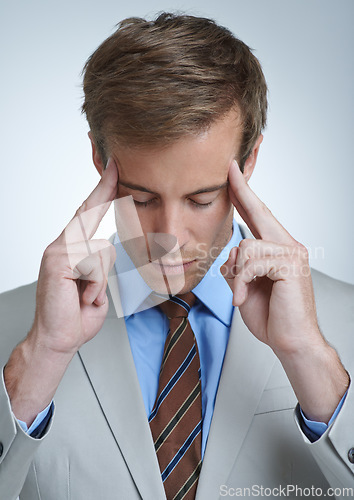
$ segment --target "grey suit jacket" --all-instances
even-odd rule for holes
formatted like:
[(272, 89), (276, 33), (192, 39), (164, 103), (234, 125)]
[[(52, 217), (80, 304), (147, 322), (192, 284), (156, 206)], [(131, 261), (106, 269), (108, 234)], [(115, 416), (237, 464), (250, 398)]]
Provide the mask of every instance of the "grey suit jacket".
[[(117, 317), (116, 308), (120, 308), (115, 281), (110, 279), (110, 308), (102, 329), (94, 339), (82, 347), (71, 363), (55, 395), (56, 408), (52, 424), (42, 439), (35, 440), (22, 431), (12, 413), (10, 404), (2, 379), (0, 387), (0, 500), (14, 500), (19, 496), (21, 500), (99, 500), (124, 499), (163, 500), (165, 496), (138, 380), (123, 319)], [(321, 488), (324, 494), (328, 488), (354, 488), (354, 464), (349, 461), (348, 452), (354, 445), (354, 389), (350, 387), (343, 408), (333, 424), (317, 442), (311, 444), (300, 430), (294, 393), (280, 364), (270, 349), (251, 335), (236, 308), (233, 320), (197, 492), (197, 500), (213, 500), (235, 496), (260, 496), (261, 488), (275, 488), (270, 497), (286, 491), (288, 498), (298, 498), (295, 488)], [(354, 373), (354, 287), (313, 270), (313, 277), (320, 327), (330, 343), (336, 347), (348, 372)], [(36, 283), (0, 295), (0, 366), (4, 366), (14, 346), (24, 337), (31, 326), (34, 316)], [(348, 492), (336, 490), (336, 498), (348, 498)]]

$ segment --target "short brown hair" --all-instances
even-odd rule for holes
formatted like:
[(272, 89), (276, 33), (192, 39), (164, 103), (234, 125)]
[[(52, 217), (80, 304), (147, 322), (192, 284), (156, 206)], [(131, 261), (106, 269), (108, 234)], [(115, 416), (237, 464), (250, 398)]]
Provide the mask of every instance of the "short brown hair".
[(103, 161), (107, 162), (107, 148), (112, 140), (130, 147), (167, 145), (186, 135), (200, 133), (234, 107), (240, 109), (243, 126), (243, 140), (238, 160), (242, 168), (257, 138), (266, 124), (267, 100), (267, 87), (260, 64), (247, 45), (238, 39), (227, 29), (216, 24), (213, 20), (193, 16), (162, 13), (153, 21), (137, 18), (128, 18), (119, 23), (115, 32), (99, 46), (87, 61), (83, 70), (83, 86), (85, 98), (82, 110), (86, 115), (95, 142)]

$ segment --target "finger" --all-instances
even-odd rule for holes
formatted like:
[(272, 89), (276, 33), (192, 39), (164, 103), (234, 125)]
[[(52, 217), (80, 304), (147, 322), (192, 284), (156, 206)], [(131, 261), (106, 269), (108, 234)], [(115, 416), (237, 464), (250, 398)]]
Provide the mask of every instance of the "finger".
[(107, 302), (108, 298), (106, 293), (107, 283), (107, 281), (104, 286), (102, 288), (100, 292), (94, 302), (96, 305), (101, 306), (105, 304)]
[(234, 278), (233, 283), (233, 290), (234, 294), (233, 301), (233, 305), (237, 306), (241, 306), (247, 299), (249, 287), (251, 284), (256, 286), (254, 280), (260, 277), (267, 277), (274, 282), (277, 281), (285, 281), (293, 272), (292, 263), (283, 258), (269, 258), (268, 257), (261, 259), (249, 259)]
[[(116, 253), (115, 248), (108, 240), (102, 239), (93, 239), (93, 240), (77, 242), (72, 244), (65, 247), (66, 254), (68, 258), (69, 264), (70, 269), (73, 270), (83, 261), (90, 256), (94, 259), (98, 252), (103, 252), (103, 255), (108, 255), (114, 263)], [(80, 277), (76, 274), (73, 279)]]
[(253, 234), (258, 239), (264, 239), (285, 244), (289, 244), (295, 240), (290, 235), (285, 229), (277, 220), (266, 206), (256, 195), (251, 189), (246, 181), (235, 160), (230, 164), (229, 175), (229, 196), (236, 209)]
[(263, 258), (267, 256), (272, 257), (292, 257), (296, 255), (300, 255), (303, 250), (306, 252), (306, 248), (301, 245), (296, 245), (292, 246), (286, 245), (280, 245), (276, 243), (268, 241), (246, 238), (239, 243), (239, 247), (234, 247), (231, 251), (228, 260), (221, 266), (220, 270), (225, 279), (233, 279), (238, 272), (250, 258), (255, 259)]
[(235, 274), (235, 267), (238, 250), (238, 247), (233, 247), (230, 252), (228, 260), (220, 267), (220, 271), (223, 276), (230, 287), (232, 289), (233, 289), (233, 285), (232, 285)]
[(97, 186), (79, 208), (73, 218), (66, 227), (59, 238), (63, 237), (68, 245), (74, 242), (91, 239), (96, 231), (103, 217), (106, 213), (111, 203), (117, 197), (118, 169), (114, 160), (110, 158), (99, 182)]
[[(83, 256), (79, 255), (77, 257), (78, 261), (76, 265), (72, 270), (72, 278), (75, 279), (87, 280), (96, 281), (102, 280), (104, 275), (108, 274), (114, 263), (115, 259), (114, 260), (115, 252), (114, 248), (108, 247), (107, 248), (98, 250), (97, 252), (87, 257), (79, 258)], [(103, 271), (103, 274), (100, 272)]]
[(99, 182), (95, 188), (88, 197), (83, 203), (77, 211), (75, 216), (93, 208), (100, 205), (113, 200), (116, 196), (118, 187), (118, 169), (114, 160), (111, 156), (107, 162), (106, 167), (103, 172), (101, 178)]
[(88, 282), (82, 294), (82, 301), (88, 305), (94, 302), (98, 305), (102, 305), (103, 304), (102, 300), (105, 294), (107, 284), (108, 274), (114, 263), (114, 258), (115, 252), (108, 248), (101, 250), (95, 254), (85, 258), (79, 263), (73, 271), (74, 276), (81, 281), (85, 280)]
[(81, 299), (83, 303), (87, 305), (96, 304), (97, 306), (101, 306), (105, 304), (106, 300), (106, 293), (107, 281), (104, 281), (103, 286), (99, 283), (92, 282), (88, 282), (82, 295)]
[(229, 189), (228, 187), (229, 195), (229, 196), (235, 208), (239, 214), (250, 230), (253, 235), (256, 239), (261, 239), (261, 236), (253, 225), (242, 206), (232, 192), (232, 189), (229, 183)]
[(248, 259), (260, 259), (266, 257), (272, 257), (281, 258), (288, 257), (292, 258), (299, 257), (306, 257), (306, 248), (299, 244), (293, 245), (281, 245), (277, 243), (263, 240), (257, 240), (246, 238), (241, 241), (239, 245), (239, 250), (237, 256), (235, 268), (237, 274), (239, 270), (243, 268)]

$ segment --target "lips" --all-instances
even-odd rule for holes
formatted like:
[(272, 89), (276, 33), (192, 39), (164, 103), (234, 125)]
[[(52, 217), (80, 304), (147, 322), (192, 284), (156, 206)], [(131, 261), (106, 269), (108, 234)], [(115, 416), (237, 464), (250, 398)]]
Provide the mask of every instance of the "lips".
[(183, 273), (196, 261), (194, 260), (190, 261), (187, 261), (178, 263), (174, 262), (174, 263), (158, 262), (154, 261), (150, 263), (163, 274), (178, 274)]

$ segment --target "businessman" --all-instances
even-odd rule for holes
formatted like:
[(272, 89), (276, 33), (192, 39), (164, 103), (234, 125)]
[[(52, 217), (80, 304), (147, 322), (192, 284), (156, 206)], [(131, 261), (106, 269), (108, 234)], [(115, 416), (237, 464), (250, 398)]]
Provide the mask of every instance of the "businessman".
[[(154, 21), (132, 18), (120, 23), (115, 33), (100, 45), (84, 66), (84, 109), (89, 125), (93, 162), (100, 175), (99, 183), (55, 241), (44, 251), (38, 282), (3, 294), (0, 299), (2, 384), (0, 390), (0, 497), (8, 500), (61, 499), (214, 499), (227, 496), (250, 496), (265, 487), (276, 497), (285, 488), (289, 499), (310, 491), (343, 498), (354, 494), (354, 399), (349, 376), (353, 371), (354, 287), (310, 270), (306, 248), (288, 233), (248, 186), (262, 142), (267, 110), (267, 88), (260, 64), (248, 47), (224, 28), (205, 18), (161, 13)], [(118, 232), (109, 240), (93, 240), (96, 229), (113, 201)], [(247, 226), (238, 226), (232, 216), (235, 208)]]

